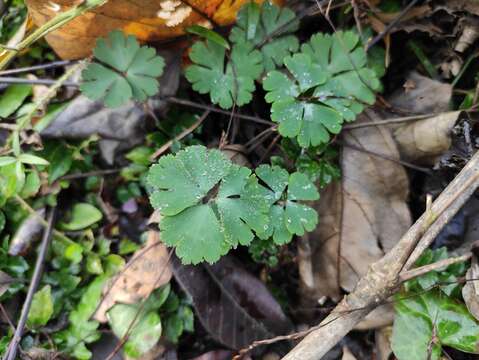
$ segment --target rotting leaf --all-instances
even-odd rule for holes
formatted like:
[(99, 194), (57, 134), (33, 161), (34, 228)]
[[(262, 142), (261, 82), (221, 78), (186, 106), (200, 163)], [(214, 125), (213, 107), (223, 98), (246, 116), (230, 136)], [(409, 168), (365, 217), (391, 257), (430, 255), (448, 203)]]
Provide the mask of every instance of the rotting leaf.
[[(217, 341), (231, 349), (240, 349), (250, 344), (255, 340), (268, 338), (275, 334), (286, 334), (292, 325), (282, 311), (280, 306), (261, 282), (228, 257), (224, 257), (212, 266), (204, 264), (196, 266), (182, 266), (178, 258), (174, 257), (172, 261), (174, 277), (182, 288), (191, 298), (197, 315), (201, 323), (211, 336)], [(236, 321), (231, 321), (232, 317)]]
[(436, 163), (438, 157), (446, 152), (451, 147), (451, 132), (458, 121), (461, 111), (452, 111), (443, 113), (433, 117), (417, 121), (411, 124), (407, 124), (397, 128), (394, 132), (394, 137), (399, 147), (402, 157), (410, 161), (432, 165)]
[(4, 272), (2, 271), (0, 271), (0, 297), (7, 291), (11, 283), (14, 282), (14, 278), (13, 278)]
[[(47, 35), (46, 39), (61, 58), (75, 59), (88, 57), (95, 45), (95, 38), (103, 37), (113, 30), (118, 29), (135, 36), (141, 41), (155, 41), (173, 38), (183, 35), (186, 28), (194, 24), (199, 24), (205, 26), (211, 26), (211, 22), (206, 17), (221, 25), (229, 25), (235, 20), (236, 14), (239, 10), (248, 0), (188, 0), (189, 5), (181, 1), (150, 0), (134, 1), (117, 0), (108, 2), (103, 6), (76, 18), (57, 30)], [(25, 0), (35, 25), (39, 26), (58, 14), (54, 6), (49, 6), (50, 0)], [(63, 0), (54, 2), (60, 6), (60, 11), (65, 11), (79, 2), (75, 0)]]
[[(353, 289), (360, 276), (366, 273), (370, 264), (378, 260), (395, 245), (411, 224), (411, 218), (407, 204), (409, 184), (405, 169), (400, 164), (359, 150), (370, 151), (398, 159), (399, 154), (389, 130), (382, 126), (359, 128), (345, 132), (343, 142), (359, 149), (343, 146), (341, 161), (341, 182), (329, 185), (321, 194), (321, 199), (315, 207), (321, 220), (321, 226), (305, 237), (311, 248), (310, 258), (305, 260), (312, 268), (312, 274), (303, 274), (302, 277), (312, 279), (313, 283), (307, 281), (303, 285), (303, 289), (313, 300), (325, 295), (338, 300), (341, 287), (349, 292)], [(375, 120), (378, 116), (371, 110), (367, 110), (357, 122)], [(308, 269), (307, 265), (299, 269)], [(338, 280), (338, 269), (341, 276)]]
[(462, 289), (462, 296), (467, 307), (471, 315), (475, 317), (479, 321), (479, 281), (476, 279), (479, 279), (479, 265), (476, 256), (473, 256), (470, 267), (467, 271), (465, 277), (466, 281)]
[(128, 263), (120, 270), (118, 274), (110, 280), (103, 290), (104, 297), (94, 316), (95, 319), (101, 322), (107, 322), (106, 312), (116, 303), (133, 304), (148, 297), (155, 289), (167, 284), (170, 280), (172, 275), (171, 268), (169, 261), (168, 251), (165, 245), (160, 242), (159, 233), (150, 229), (147, 241), (143, 247), (137, 250)]
[(451, 84), (441, 82), (421, 75), (414, 71), (408, 74), (403, 87), (398, 89), (387, 99), (389, 103), (399, 110), (417, 114), (436, 114), (449, 111), (449, 104), (452, 94), (452, 88)]
[(39, 218), (39, 217), (43, 218), (45, 215), (45, 209), (41, 208), (34, 214), (29, 215), (20, 225), (13, 238), (10, 242), (8, 253), (12, 256), (25, 255), (28, 250), (33, 243), (39, 240), (42, 234), (44, 228)]

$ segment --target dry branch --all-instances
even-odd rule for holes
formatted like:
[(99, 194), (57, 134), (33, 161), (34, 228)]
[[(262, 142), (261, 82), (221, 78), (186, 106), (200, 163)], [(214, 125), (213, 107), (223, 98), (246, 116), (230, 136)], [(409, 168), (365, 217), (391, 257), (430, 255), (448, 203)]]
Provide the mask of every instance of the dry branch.
[(426, 211), (406, 233), (394, 248), (380, 260), (370, 265), (367, 274), (361, 278), (353, 292), (345, 297), (328, 316), (319, 324), (318, 329), (312, 332), (305, 338), (290, 352), (282, 360), (319, 360), (346, 335), (363, 318), (372, 310), (393, 294), (400, 283), (400, 273), (409, 269), (442, 229), (453, 217), (479, 186), (479, 151), (471, 159), (456, 177), (434, 202), (430, 209)]

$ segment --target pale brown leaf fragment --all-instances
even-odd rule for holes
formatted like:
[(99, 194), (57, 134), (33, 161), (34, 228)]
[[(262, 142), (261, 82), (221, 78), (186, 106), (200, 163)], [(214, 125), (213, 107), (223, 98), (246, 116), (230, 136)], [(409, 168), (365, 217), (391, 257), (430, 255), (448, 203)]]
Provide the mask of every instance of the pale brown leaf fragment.
[(347, 346), (345, 346), (344, 345), (343, 350), (342, 360), (357, 360), (356, 356), (351, 352)]
[(2, 296), (8, 289), (10, 285), (14, 279), (3, 271), (0, 271), (0, 296)]
[[(398, 163), (371, 154), (371, 152), (395, 159), (399, 158), (398, 150), (389, 129), (383, 126), (370, 126), (346, 131), (342, 140), (344, 145), (340, 162), (342, 175), (341, 182), (335, 183), (326, 188), (316, 206), (321, 223), (309, 236), (311, 251), (311, 259), (314, 277), (314, 286), (303, 293), (317, 300), (324, 295), (338, 300), (341, 288), (347, 291), (352, 291), (360, 277), (366, 273), (370, 264), (378, 260), (395, 245), (411, 224), (411, 217), (406, 203), (409, 189), (409, 182), (403, 166)], [(368, 109), (357, 121), (362, 122), (379, 120), (378, 114)], [(369, 152), (355, 150), (362, 149)]]
[(404, 84), (408, 84), (408, 87), (396, 90), (387, 100), (395, 109), (403, 111), (409, 114), (436, 114), (449, 111), (449, 104), (452, 94), (452, 88), (451, 84), (443, 83), (421, 75), (413, 71), (408, 76)]
[(471, 17), (466, 19), (461, 35), (458, 40), (454, 49), (456, 51), (462, 53), (466, 51), (470, 46), (474, 44), (479, 37), (479, 23), (476, 19)]
[[(208, 27), (212, 27), (212, 21), (221, 25), (228, 25), (234, 22), (238, 10), (248, 0), (135, 0), (111, 0), (104, 5), (75, 19), (64, 26), (46, 36), (46, 40), (60, 57), (66, 59), (73, 59), (87, 57), (91, 52), (98, 37), (103, 37), (113, 30), (117, 29), (129, 34), (135, 35), (140, 41), (148, 42), (169, 39), (185, 34), (185, 29), (190, 26), (196, 24)], [(25, 2), (36, 25), (40, 26), (58, 14), (67, 10), (81, 2), (77, 0), (26, 0)]]
[(470, 313), (479, 321), (479, 281), (473, 279), (479, 279), (479, 265), (476, 257), (474, 255), (471, 261), (471, 265), (466, 274), (466, 282), (462, 290), (462, 295), (466, 305)]
[(392, 354), (391, 344), (392, 330), (392, 326), (387, 326), (389, 327), (384, 327), (375, 331), (376, 355), (377, 360), (388, 360)]
[(359, 331), (365, 330), (376, 329), (384, 327), (392, 324), (394, 320), (394, 308), (392, 304), (386, 304), (376, 308), (369, 313), (362, 321), (355, 326), (355, 330), (361, 330)]
[(133, 304), (148, 297), (152, 291), (166, 284), (170, 281), (172, 275), (171, 266), (168, 261), (169, 257), (167, 247), (160, 242), (159, 232), (152, 230), (148, 232), (148, 238), (145, 244), (141, 249), (137, 250), (131, 259), (119, 273), (109, 281), (109, 284), (103, 289), (104, 298), (93, 318), (102, 322), (107, 322), (106, 313), (114, 304), (119, 303)]
[(458, 120), (461, 111), (450, 111), (425, 119), (401, 126), (394, 131), (394, 137), (399, 147), (402, 158), (412, 162), (431, 165), (435, 164), (438, 157), (446, 152), (451, 147), (451, 132)]

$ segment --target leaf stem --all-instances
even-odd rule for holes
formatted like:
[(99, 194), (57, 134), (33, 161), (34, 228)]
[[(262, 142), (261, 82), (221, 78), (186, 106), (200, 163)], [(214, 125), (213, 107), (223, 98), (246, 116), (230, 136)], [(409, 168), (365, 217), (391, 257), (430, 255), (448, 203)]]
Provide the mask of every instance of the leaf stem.
[[(48, 222), (41, 216), (23, 199), (18, 195), (15, 195), (15, 200), (27, 211), (32, 215), (36, 217), (39, 222), (46, 228), (48, 227)], [(55, 229), (53, 229), (53, 235), (60, 239), (68, 244), (72, 244), (75, 243), (74, 241), (61, 232)]]
[(32, 277), (25, 301), (23, 305), (20, 318), (15, 332), (7, 351), (7, 355), (5, 356), (5, 360), (15, 360), (18, 348), (28, 317), (33, 298), (41, 279), (43, 272), (44, 263), (51, 240), (53, 225), (55, 214), (55, 208), (52, 208), (49, 213), (47, 225), (44, 232), (42, 241)]
[(0, 55), (2, 58), (0, 61), (0, 70), (4, 69), (16, 55), (19, 52), (27, 48), (32, 44), (51, 32), (66, 24), (86, 12), (105, 4), (109, 0), (84, 0), (81, 4), (57, 15), (41, 26), (17, 45), (15, 49), (5, 49)]

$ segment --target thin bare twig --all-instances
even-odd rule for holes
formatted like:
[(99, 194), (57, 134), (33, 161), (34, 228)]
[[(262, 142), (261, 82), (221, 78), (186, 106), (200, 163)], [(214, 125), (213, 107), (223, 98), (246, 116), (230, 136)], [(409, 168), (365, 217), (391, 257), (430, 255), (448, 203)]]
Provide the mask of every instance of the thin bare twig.
[[(16, 77), (0, 77), (0, 84), (20, 84), (43, 85), (53, 85), (57, 83), (57, 80), (51, 79), (31, 79)], [(79, 85), (78, 83), (74, 82), (68, 82), (66, 81), (61, 84), (61, 86), (68, 87), (78, 87)]]
[(10, 75), (28, 72), (32, 72), (34, 71), (50, 69), (70, 65), (75, 63), (78, 61), (67, 60), (63, 60), (61, 61), (55, 61), (48, 63), (25, 67), (0, 71), (0, 76)]
[[(282, 360), (316, 360), (321, 358), (364, 318), (367, 314), (395, 292), (399, 284), (399, 273), (408, 270), (409, 261), (413, 264), (426, 248), (425, 246), (431, 242), (479, 187), (479, 152), (477, 152), (456, 177), (433, 203), (429, 211), (421, 216), (411, 227), (391, 251), (378, 261), (370, 265), (368, 272), (361, 278), (353, 292), (345, 297), (325, 319), (317, 326), (321, 326), (309, 334), (289, 353)], [(347, 312), (353, 309), (362, 309), (352, 312)]]
[[(128, 339), (130, 333), (133, 328), (136, 324), (137, 319), (143, 311), (147, 301), (146, 302), (147, 296), (142, 300), (134, 317), (130, 323), (123, 337), (119, 341), (115, 347), (109, 355), (105, 360), (112, 360), (124, 345)], [(169, 252), (168, 258), (166, 263), (155, 282), (152, 289), (155, 289), (160, 282), (163, 276), (164, 272), (168, 267), (170, 263), (174, 250), (173, 247)]]
[(431, 174), (432, 171), (430, 169), (413, 164), (400, 159), (395, 158), (384, 154), (376, 153), (376, 152), (359, 147), (353, 144), (346, 143), (338, 140), (336, 140), (336, 143), (345, 147), (347, 147), (357, 151), (362, 152), (393, 162), (400, 164), (411, 169), (429, 174)]
[(366, 48), (366, 51), (368, 51), (376, 44), (394, 28), (407, 13), (418, 1), (419, 0), (412, 0), (401, 12), (398, 16), (385, 27), (384, 30), (374, 37), (368, 44)]
[(120, 173), (119, 172), (123, 169), (118, 168), (120, 169), (113, 169), (99, 170), (82, 173), (77, 173), (65, 175), (60, 178), (60, 180), (73, 180), (80, 179), (88, 177), (103, 176)]
[(396, 124), (408, 122), (412, 122), (426, 119), (441, 115), (446, 115), (457, 111), (452, 111), (454, 112), (437, 113), (425, 114), (408, 116), (388, 119), (366, 122), (352, 124), (348, 124), (342, 127), (344, 130), (348, 130), (353, 129), (373, 126), (384, 125)]
[(168, 142), (163, 145), (151, 155), (150, 160), (154, 160), (161, 155), (166, 151), (172, 146), (174, 142), (182, 140), (185, 137), (190, 134), (194, 131), (203, 123), (210, 113), (210, 110), (206, 110), (196, 122), (189, 127), (184, 130), (173, 139), (169, 140)]
[[(15, 195), (15, 200), (31, 215), (35, 216), (36, 218), (44, 228), (48, 228), (48, 222), (40, 215), (22, 198), (18, 195)], [(60, 239), (65, 242), (69, 244), (71, 244), (75, 242), (63, 233), (55, 229), (53, 229), (53, 234)]]
[(461, 256), (445, 259), (426, 265), (410, 270), (401, 273), (399, 277), (401, 283), (433, 271), (439, 270), (448, 266), (454, 264), (467, 261), (471, 259), (473, 253), (468, 253)]
[[(232, 115), (229, 111), (223, 110), (213, 106), (198, 103), (187, 100), (174, 97), (165, 97), (165, 101), (176, 104), (205, 110), (209, 110), (212, 112), (218, 113), (230, 116)], [(272, 122), (258, 117), (253, 116), (240, 114), (236, 113), (234, 117), (254, 122), (271, 126), (272, 125), (276, 125)]]
[(48, 225), (44, 232), (43, 238), (41, 243), (39, 253), (36, 262), (34, 271), (27, 294), (25, 301), (23, 305), (19, 321), (13, 337), (7, 351), (7, 355), (5, 356), (5, 360), (15, 360), (19, 344), (21, 340), (33, 299), (33, 297), (39, 285), (43, 272), (44, 263), (51, 240), (52, 233), (55, 214), (55, 208), (50, 210), (48, 217)]

